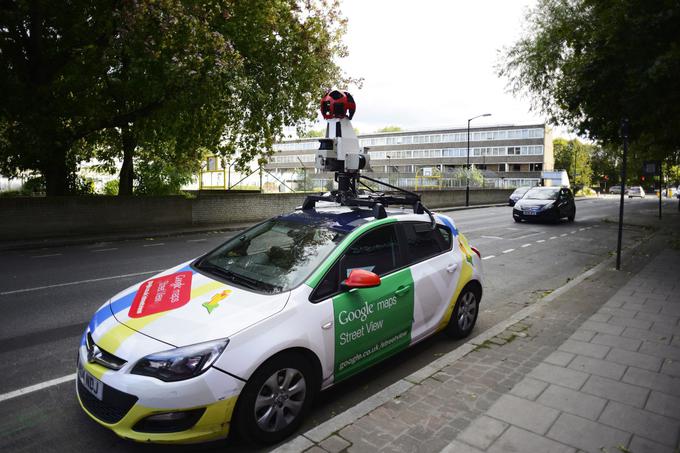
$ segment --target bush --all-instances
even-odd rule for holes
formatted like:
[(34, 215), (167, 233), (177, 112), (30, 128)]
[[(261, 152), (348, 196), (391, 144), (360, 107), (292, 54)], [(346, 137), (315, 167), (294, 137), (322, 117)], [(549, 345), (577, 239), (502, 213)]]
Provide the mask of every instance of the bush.
[(575, 194), (575, 196), (592, 196), (596, 195), (596, 193), (592, 188), (583, 186), (580, 190), (578, 190)]
[(118, 195), (119, 191), (119, 181), (116, 179), (109, 181), (105, 184), (103, 191), (104, 195), (114, 196)]

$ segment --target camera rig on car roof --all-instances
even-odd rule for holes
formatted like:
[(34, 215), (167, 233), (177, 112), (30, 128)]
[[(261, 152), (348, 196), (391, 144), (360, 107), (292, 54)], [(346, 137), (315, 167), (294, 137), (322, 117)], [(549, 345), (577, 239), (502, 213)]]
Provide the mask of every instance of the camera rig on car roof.
[[(325, 138), (319, 139), (320, 145), (315, 158), (316, 169), (335, 173), (334, 179), (338, 184), (338, 189), (331, 191), (329, 195), (313, 195), (307, 196), (302, 206), (303, 211), (313, 209), (317, 201), (334, 202), (344, 206), (367, 207), (372, 208), (377, 219), (388, 217), (385, 208), (391, 205), (411, 206), (415, 214), (427, 213), (434, 225), (434, 216), (422, 203), (421, 198), (418, 194), (361, 174), (361, 170), (370, 168), (367, 148), (362, 148), (351, 124), (357, 105), (348, 91), (328, 90), (321, 100), (321, 113), (327, 122)], [(361, 180), (366, 180), (393, 190), (398, 193), (376, 192)], [(357, 191), (357, 183), (367, 189), (367, 193), (361, 194)]]

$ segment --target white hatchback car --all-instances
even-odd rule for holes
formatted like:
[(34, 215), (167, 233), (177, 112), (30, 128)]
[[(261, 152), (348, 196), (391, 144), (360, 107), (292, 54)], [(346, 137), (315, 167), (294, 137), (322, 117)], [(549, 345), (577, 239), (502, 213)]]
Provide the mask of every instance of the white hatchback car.
[(83, 336), (78, 355), (77, 397), (87, 415), (122, 437), (143, 442), (200, 442), (226, 437), (232, 424), (248, 439), (264, 443), (278, 442), (296, 430), (317, 393), (443, 329), (457, 338), (469, 335), (476, 323), (482, 292), (481, 257), (446, 215), (413, 214), (402, 210), (387, 210), (385, 218), (375, 218), (373, 210), (332, 206), (298, 211), (267, 220), (238, 235), (197, 260), (181, 264), (115, 295), (96, 312)]
[(629, 198), (637, 197), (644, 198), (645, 198), (645, 194), (644, 189), (640, 186), (633, 186), (628, 190), (627, 194)]

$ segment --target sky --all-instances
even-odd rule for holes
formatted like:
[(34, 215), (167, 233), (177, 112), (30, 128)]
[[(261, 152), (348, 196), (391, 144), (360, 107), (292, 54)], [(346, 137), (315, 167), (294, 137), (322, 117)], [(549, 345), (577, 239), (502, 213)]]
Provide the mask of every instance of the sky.
[(342, 14), (349, 20), (345, 40), (350, 55), (339, 63), (348, 76), (364, 78), (363, 88), (348, 87), (357, 102), (357, 111), (352, 123), (363, 134), (388, 125), (411, 129), (465, 126), (469, 118), (488, 112), (493, 116), (473, 120), (472, 125), (544, 123), (545, 117), (539, 112), (531, 112), (529, 100), (516, 97), (506, 91), (506, 80), (497, 77), (495, 67), (499, 60), (498, 50), (513, 44), (521, 35), (527, 9), (535, 4), (535, 0), (391, 0), (342, 0)]

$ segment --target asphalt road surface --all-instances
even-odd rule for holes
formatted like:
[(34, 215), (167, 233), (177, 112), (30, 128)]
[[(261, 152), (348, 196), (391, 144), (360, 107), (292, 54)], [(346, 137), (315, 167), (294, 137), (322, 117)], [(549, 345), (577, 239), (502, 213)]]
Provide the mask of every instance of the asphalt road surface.
[[(173, 448), (138, 444), (120, 439), (88, 418), (76, 403), (73, 380), (54, 385), (48, 382), (74, 373), (77, 346), (85, 325), (98, 307), (117, 292), (160, 271), (212, 249), (236, 232), (199, 234), (156, 239), (134, 240), (6, 252), (0, 253), (0, 362), (3, 366), (0, 384), (0, 450), (13, 452), (84, 451), (225, 451), (229, 452), (250, 451), (249, 447), (234, 439), (205, 445)], [(458, 227), (481, 252), (486, 280), (479, 319), (473, 335), (478, 334), (607, 258), (615, 251), (617, 234), (618, 197), (577, 200), (576, 222), (549, 224), (514, 223), (509, 206), (450, 212)], [(354, 377), (321, 394), (301, 432), (334, 416), (462, 344), (440, 334)], [(626, 200), (626, 223), (634, 224), (636, 219), (656, 217), (658, 202), (652, 198)], [(624, 247), (639, 242), (650, 230), (627, 224), (624, 228)], [(33, 385), (42, 385), (41, 389), (22, 396), (7, 398), (10, 393)], [(675, 203), (668, 201), (665, 209), (676, 209)]]

